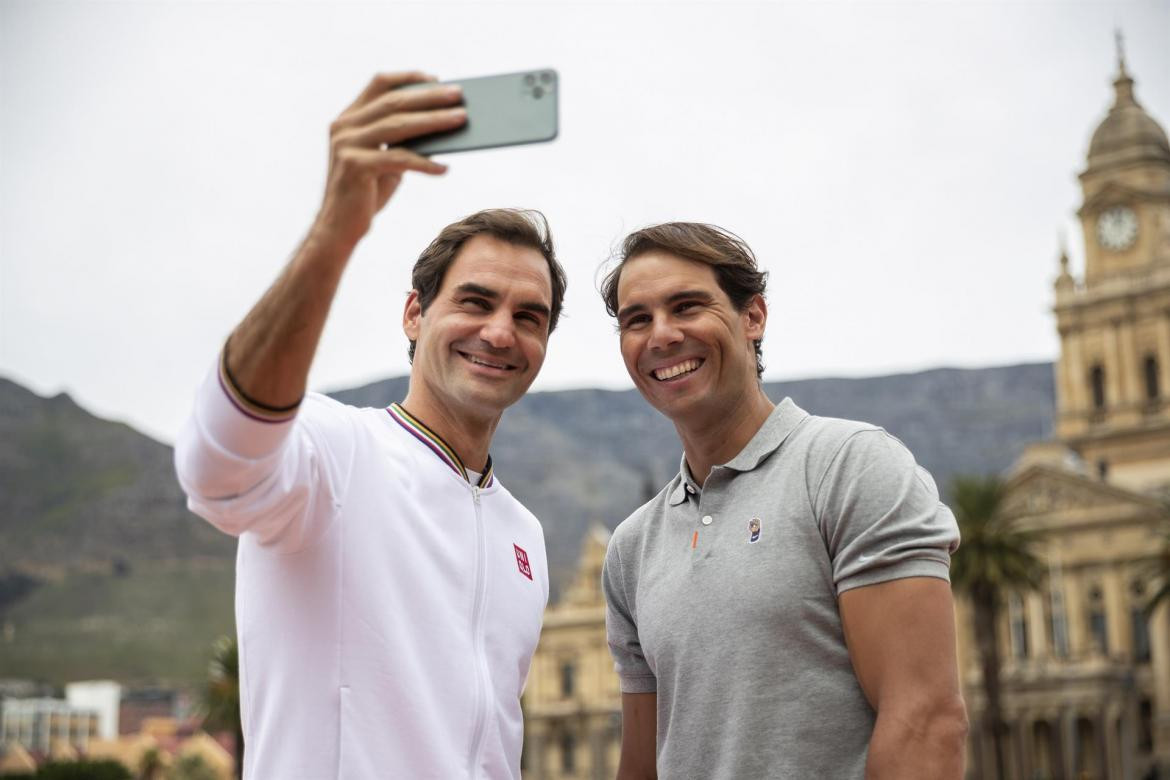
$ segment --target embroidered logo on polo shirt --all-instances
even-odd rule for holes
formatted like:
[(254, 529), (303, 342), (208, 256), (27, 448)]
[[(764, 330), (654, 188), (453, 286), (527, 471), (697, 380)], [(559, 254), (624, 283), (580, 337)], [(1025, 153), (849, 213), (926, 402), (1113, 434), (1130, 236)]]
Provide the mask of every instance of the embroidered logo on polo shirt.
[(761, 520), (757, 517), (753, 517), (748, 521), (749, 539), (749, 543), (754, 543), (759, 540), (761, 532)]
[(514, 544), (515, 555), (519, 571), (530, 580), (533, 579), (531, 567), (525, 550)]

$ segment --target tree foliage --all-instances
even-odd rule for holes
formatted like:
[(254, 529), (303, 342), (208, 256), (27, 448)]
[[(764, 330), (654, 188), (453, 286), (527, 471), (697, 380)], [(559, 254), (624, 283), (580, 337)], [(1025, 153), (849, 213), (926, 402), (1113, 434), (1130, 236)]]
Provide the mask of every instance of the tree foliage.
[(235, 742), (236, 778), (242, 777), (244, 746), (240, 709), (238, 644), (234, 637), (222, 636), (214, 642), (212, 658), (209, 664), (207, 686), (205, 690), (204, 703), (207, 713), (204, 726), (210, 730), (224, 730), (233, 732)]
[(976, 596), (993, 598), (997, 607), (1001, 604), (1004, 593), (1013, 590), (1035, 588), (1043, 579), (1044, 565), (1033, 550), (1042, 537), (1040, 533), (1017, 528), (1001, 511), (1004, 494), (1004, 482), (997, 476), (981, 477), (957, 477), (952, 484), (952, 506), (960, 528), (961, 544), (951, 562), (951, 578), (954, 589)]
[(35, 776), (36, 780), (134, 780), (131, 772), (119, 762), (112, 760), (101, 760), (95, 761), (83, 760), (63, 762), (50, 761), (39, 768)]
[(1019, 529), (1002, 510), (1005, 491), (1004, 483), (996, 476), (981, 477), (957, 477), (952, 484), (952, 505), (960, 528), (961, 544), (952, 559), (951, 574), (953, 588), (970, 596), (973, 611), (975, 636), (980, 662), (984, 695), (983, 729), (992, 739), (996, 776), (1005, 778), (1004, 741), (1006, 729), (1002, 716), (1000, 698), (1000, 663), (997, 632), (999, 610), (1006, 592), (1037, 587), (1043, 577), (1043, 565), (1033, 550), (1040, 534)]

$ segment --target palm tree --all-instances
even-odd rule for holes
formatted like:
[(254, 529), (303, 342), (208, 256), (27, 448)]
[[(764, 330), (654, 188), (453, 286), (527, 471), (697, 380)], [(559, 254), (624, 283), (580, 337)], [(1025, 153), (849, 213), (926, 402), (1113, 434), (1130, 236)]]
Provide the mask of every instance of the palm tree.
[(158, 747), (151, 747), (144, 752), (139, 763), (139, 780), (158, 780), (161, 776), (162, 771), (167, 767), (161, 751)]
[(1035, 588), (1042, 579), (1043, 565), (1033, 550), (1040, 534), (1019, 529), (1001, 512), (1005, 490), (1003, 482), (996, 476), (982, 477), (957, 477), (952, 484), (951, 494), (962, 542), (952, 560), (951, 576), (954, 589), (968, 594), (973, 608), (975, 636), (981, 666), (985, 705), (983, 715), (984, 731), (992, 737), (997, 778), (1004, 778), (1003, 739), (1006, 731), (1001, 712), (999, 675), (1000, 671), (997, 630), (998, 620), (1004, 594), (1009, 591)]
[(1145, 571), (1146, 577), (1152, 581), (1157, 588), (1148, 600), (1145, 609), (1145, 618), (1149, 619), (1160, 603), (1170, 600), (1170, 493), (1166, 493), (1161, 496), (1162, 510), (1159, 520), (1161, 526), (1162, 544), (1155, 559), (1149, 562)]
[(235, 772), (237, 779), (242, 778), (244, 747), (240, 709), (238, 648), (235, 637), (222, 636), (214, 642), (212, 658), (209, 664), (207, 686), (204, 697), (207, 714), (204, 727), (233, 731), (235, 740)]

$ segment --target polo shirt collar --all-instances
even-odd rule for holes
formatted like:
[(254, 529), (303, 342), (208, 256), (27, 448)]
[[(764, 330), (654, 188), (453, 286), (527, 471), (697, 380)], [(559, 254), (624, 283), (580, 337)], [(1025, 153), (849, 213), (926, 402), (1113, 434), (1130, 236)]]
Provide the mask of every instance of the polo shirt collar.
[[(741, 451), (722, 467), (741, 472), (751, 471), (780, 447), (787, 436), (809, 415), (789, 398), (784, 398), (773, 410), (769, 416)], [(691, 477), (684, 452), (681, 460), (679, 473), (672, 482), (668, 497), (668, 503), (673, 507), (686, 501), (688, 489), (696, 496), (701, 490)]]

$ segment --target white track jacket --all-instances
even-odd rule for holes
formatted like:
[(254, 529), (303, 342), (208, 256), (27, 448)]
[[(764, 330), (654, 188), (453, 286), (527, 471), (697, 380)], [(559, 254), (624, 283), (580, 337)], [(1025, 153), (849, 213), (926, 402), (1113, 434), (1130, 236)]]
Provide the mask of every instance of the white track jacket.
[(244, 776), (256, 780), (519, 778), (523, 728), (519, 699), (537, 642), (549, 590), (541, 525), (488, 471), (479, 486), (471, 484), (434, 434), (399, 408), (361, 410), (309, 393), (294, 419), (274, 422), (252, 413), (213, 370), (199, 392), (194, 411), (175, 445), (176, 468), (191, 510), (239, 540), (235, 605), (241, 664), (241, 698), (246, 749)]

